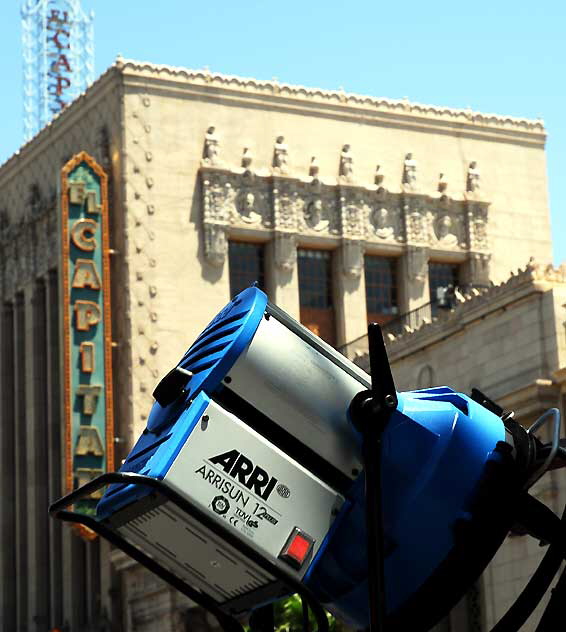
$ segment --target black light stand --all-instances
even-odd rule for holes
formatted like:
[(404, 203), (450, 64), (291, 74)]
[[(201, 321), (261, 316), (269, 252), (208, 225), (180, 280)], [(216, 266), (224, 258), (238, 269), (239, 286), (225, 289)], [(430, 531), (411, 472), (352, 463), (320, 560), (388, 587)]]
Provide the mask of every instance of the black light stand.
[(370, 615), (370, 632), (385, 632), (385, 623), (386, 607), (384, 569), (384, 532), (382, 508), (381, 468), (382, 438), (386, 425), (398, 402), (394, 383), (380, 326), (376, 322), (368, 325), (368, 335), (371, 381), (371, 390), (364, 391), (355, 396), (350, 406), (350, 416), (356, 428), (362, 435), (362, 452), (365, 476), (366, 525), (367, 537), (369, 605)]

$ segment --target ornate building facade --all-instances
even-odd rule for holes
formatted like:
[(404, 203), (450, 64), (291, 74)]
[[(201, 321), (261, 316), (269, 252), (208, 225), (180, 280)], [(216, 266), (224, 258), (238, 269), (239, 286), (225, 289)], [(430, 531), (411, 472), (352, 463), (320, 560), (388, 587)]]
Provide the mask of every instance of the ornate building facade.
[[(540, 122), (259, 81), (118, 59), (86, 92), (0, 168), (0, 272), (2, 373), (0, 383), (3, 492), (15, 511), (2, 517), (2, 585), (0, 610), (5, 630), (86, 629), (88, 625), (124, 630), (179, 630), (211, 627), (206, 617), (185, 616), (191, 605), (139, 567), (99, 542), (86, 543), (46, 517), (47, 503), (61, 493), (60, 301), (58, 281), (62, 265), (59, 247), (59, 171), (78, 152), (87, 151), (107, 173), (109, 189), (114, 401), (116, 467), (146, 424), (155, 384), (237, 288), (257, 278), (275, 303), (338, 347), (357, 340), (345, 353), (360, 355), (368, 318), (390, 323), (403, 314), (425, 314), (425, 321), (437, 318), (432, 305), (437, 290), (453, 284), (473, 294), (502, 281), (532, 256), (542, 262), (551, 260), (551, 238), (546, 187), (545, 130)], [(391, 343), (396, 370), (410, 360), (414, 343), (407, 337)], [(416, 388), (413, 368), (401, 385)], [(490, 346), (479, 342), (483, 356), (490, 362)], [(433, 356), (428, 363), (434, 371), (442, 356)], [(496, 578), (488, 589), (496, 594), (501, 583)]]

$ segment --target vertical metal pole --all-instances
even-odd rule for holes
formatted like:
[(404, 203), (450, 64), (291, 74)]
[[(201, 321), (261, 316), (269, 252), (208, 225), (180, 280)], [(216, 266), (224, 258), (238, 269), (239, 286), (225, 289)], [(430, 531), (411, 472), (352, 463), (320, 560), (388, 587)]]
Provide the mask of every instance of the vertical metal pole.
[(383, 560), (384, 556), (384, 535), (382, 509), (381, 480), (381, 446), (382, 430), (378, 426), (377, 420), (372, 420), (364, 433), (363, 444), (363, 454), (365, 473), (366, 521), (368, 564), (368, 582), (370, 621), (370, 632), (385, 632), (385, 610), (386, 606), (384, 568)]
[(382, 437), (389, 418), (397, 406), (397, 397), (380, 326), (372, 322), (368, 328), (368, 337), (372, 390), (359, 393), (352, 402), (350, 412), (353, 423), (362, 434), (363, 443), (362, 448), (365, 476), (365, 486), (369, 604), (371, 632), (385, 632), (386, 600), (384, 562), (384, 532), (382, 508), (382, 487), (381, 474), (382, 452)]

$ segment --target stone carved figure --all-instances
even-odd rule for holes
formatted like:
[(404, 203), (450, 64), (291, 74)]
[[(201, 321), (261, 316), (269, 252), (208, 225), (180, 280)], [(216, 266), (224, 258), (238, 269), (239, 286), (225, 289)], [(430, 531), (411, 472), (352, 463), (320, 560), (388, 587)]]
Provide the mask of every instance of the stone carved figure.
[(345, 144), (342, 148), (340, 159), (339, 175), (347, 181), (350, 182), (353, 180), (353, 158), (349, 144)]
[(212, 225), (205, 225), (205, 254), (206, 258), (210, 264), (216, 267), (222, 266), (226, 257), (228, 249), (228, 241), (226, 235), (226, 228), (223, 226), (210, 224)]
[(382, 239), (388, 239), (393, 237), (394, 231), (389, 215), (389, 210), (385, 208), (373, 209), (370, 217), (370, 221), (374, 229), (375, 234)]
[(260, 222), (262, 218), (261, 214), (255, 210), (255, 196), (253, 192), (249, 191), (244, 191), (241, 195), (237, 207), (240, 219), (249, 224), (256, 224)]
[(466, 192), (473, 193), (477, 193), (480, 188), (480, 173), (477, 167), (477, 161), (471, 161), (468, 168), (466, 184)]
[(446, 193), (448, 187), (448, 183), (447, 181), (444, 173), (440, 173), (438, 182), (437, 189), (439, 193), (444, 194)]
[(318, 179), (319, 173), (319, 165), (317, 160), (315, 156), (312, 156), (311, 159), (309, 169), (309, 176), (313, 178), (314, 179)]
[(291, 272), (296, 265), (297, 255), (297, 239), (295, 233), (279, 233), (275, 232), (275, 262), (277, 267), (286, 272)]
[(328, 229), (329, 225), (329, 221), (326, 215), (321, 198), (314, 199), (307, 206), (304, 212), (304, 218), (308, 227), (318, 232)]
[(374, 178), (374, 182), (379, 188), (382, 184), (384, 179), (384, 175), (380, 172), (381, 166), (378, 164), (376, 167)]
[(438, 242), (444, 247), (455, 247), (458, 243), (458, 236), (452, 232), (453, 221), (449, 215), (443, 215), (437, 222), (437, 228), (436, 233)]
[(287, 173), (288, 169), (288, 145), (284, 141), (284, 136), (281, 135), (276, 138), (276, 141), (274, 147), (273, 163), (273, 167), (281, 173)]
[(241, 166), (247, 172), (251, 171), (251, 167), (253, 160), (253, 155), (251, 149), (247, 147), (244, 148), (241, 160)]
[(402, 184), (406, 187), (413, 190), (416, 188), (417, 170), (417, 162), (413, 157), (412, 153), (407, 153), (404, 162), (402, 180)]
[(205, 137), (204, 152), (203, 154), (204, 162), (209, 165), (217, 165), (219, 162), (219, 139), (215, 132), (215, 126), (210, 126), (207, 130)]

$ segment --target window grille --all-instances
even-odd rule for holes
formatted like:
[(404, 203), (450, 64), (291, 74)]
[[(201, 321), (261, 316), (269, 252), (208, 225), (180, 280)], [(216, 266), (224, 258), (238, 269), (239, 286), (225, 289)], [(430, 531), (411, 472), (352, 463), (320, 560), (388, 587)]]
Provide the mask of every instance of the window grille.
[(397, 260), (394, 258), (366, 255), (364, 262), (366, 293), (366, 305), (368, 322), (377, 322), (383, 325), (392, 319), (399, 312), (398, 303)]
[(299, 297), (300, 305), (300, 318), (302, 323), (317, 335), (330, 344), (335, 345), (336, 341), (335, 330), (335, 320), (332, 284), (332, 255), (329, 251), (298, 249), (298, 258)]
[(229, 241), (229, 262), (230, 292), (231, 298), (257, 281), (259, 288), (265, 291), (264, 254), (264, 244), (237, 242)]

